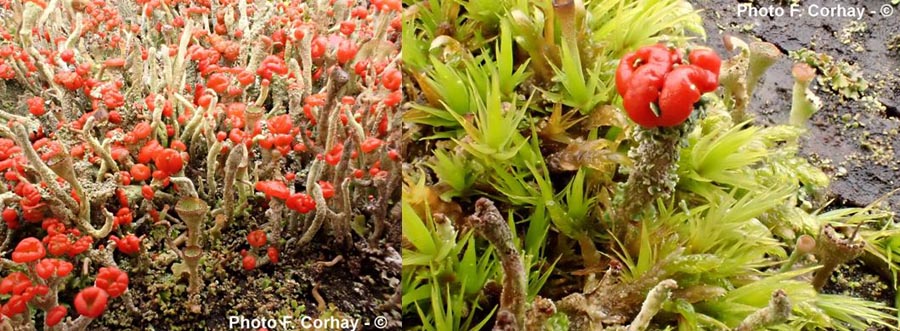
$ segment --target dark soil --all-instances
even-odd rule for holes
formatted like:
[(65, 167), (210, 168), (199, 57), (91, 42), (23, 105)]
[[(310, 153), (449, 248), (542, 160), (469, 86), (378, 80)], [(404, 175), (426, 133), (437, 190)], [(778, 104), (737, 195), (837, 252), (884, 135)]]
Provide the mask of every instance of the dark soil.
[[(805, 11), (810, 5), (866, 7), (867, 12), (859, 22), (854, 18), (824, 18), (805, 15), (790, 17), (737, 17), (738, 1), (702, 1), (694, 5), (703, 11), (704, 23), (708, 36), (708, 43), (721, 52), (725, 51), (721, 36), (728, 34), (737, 36), (746, 41), (758, 40), (774, 43), (784, 54), (804, 48), (833, 57), (835, 61), (844, 61), (854, 66), (870, 86), (863, 94), (869, 101), (843, 98), (828, 87), (815, 83), (815, 93), (823, 101), (823, 107), (813, 116), (800, 152), (826, 171), (832, 180), (828, 192), (835, 201), (831, 207), (866, 206), (900, 186), (900, 110), (900, 53), (893, 44), (900, 38), (900, 8), (894, 7), (894, 15), (886, 18), (877, 12), (887, 1), (815, 1), (800, 1), (798, 8)], [(755, 91), (750, 108), (756, 116), (757, 123), (769, 125), (786, 123), (789, 116), (793, 81), (791, 70), (794, 61), (784, 55), (766, 74)], [(894, 306), (895, 291), (889, 277), (879, 276), (865, 265), (856, 263), (839, 268), (823, 291), (856, 296)], [(887, 198), (888, 206), (896, 215), (900, 215), (900, 193)], [(757, 7), (781, 6), (788, 12), (788, 7), (776, 1), (757, 1), (752, 4)]]
[[(804, 11), (811, 5), (856, 7), (865, 6), (867, 11), (862, 20), (857, 22), (855, 18), (825, 18), (806, 15), (790, 17), (788, 13), (781, 17), (737, 17), (738, 1), (700, 1), (694, 5), (702, 10), (709, 43), (723, 53), (722, 36), (726, 34), (737, 36), (747, 41), (760, 40), (773, 43), (785, 53), (803, 48), (833, 57), (835, 61), (845, 61), (855, 66), (871, 86), (862, 95), (872, 97), (874, 102), (844, 99), (826, 87), (818, 86), (814, 92), (823, 100), (823, 107), (812, 118), (801, 152), (826, 170), (832, 179), (830, 191), (838, 204), (848, 206), (865, 206), (894, 189), (900, 187), (900, 110), (900, 53), (895, 47), (892, 51), (888, 45), (896, 42), (900, 32), (900, 8), (894, 7), (894, 15), (885, 18), (877, 12), (887, 1), (800, 1), (798, 8)], [(757, 116), (757, 123), (768, 124), (786, 123), (789, 114), (793, 81), (791, 74), (792, 60), (785, 56), (769, 69), (757, 88), (750, 107)], [(900, 194), (895, 194), (888, 199), (891, 210), (900, 215)], [(754, 1), (753, 7), (781, 6), (788, 12), (789, 8), (777, 1)], [(864, 27), (861, 31), (853, 32), (859, 25)]]
[[(895, 299), (896, 291), (889, 281), (885, 281), (882, 277), (872, 274), (866, 266), (857, 262), (853, 262), (839, 267), (822, 290), (823, 293), (844, 295), (862, 298), (869, 300), (883, 303), (892, 307)], [(871, 325), (865, 331), (886, 331), (891, 329), (880, 325)]]
[[(286, 257), (275, 266), (267, 265), (249, 272), (243, 271), (239, 265), (240, 257), (236, 252), (214, 252), (204, 265), (205, 288), (201, 291), (200, 312), (192, 313), (187, 294), (187, 278), (176, 282), (170, 270), (151, 269), (147, 274), (134, 276), (129, 287), (139, 313), (131, 313), (121, 300), (113, 300), (109, 310), (90, 326), (92, 330), (152, 330), (155, 325), (162, 330), (222, 330), (241, 327), (229, 325), (229, 316), (244, 317), (248, 319), (280, 319), (288, 315), (292, 320), (292, 328), (303, 329), (300, 325), (301, 317), (357, 319), (362, 323), (369, 322), (377, 316), (385, 316), (390, 323), (388, 329), (399, 329), (399, 312), (389, 303), (399, 280), (400, 254), (392, 249), (368, 250), (364, 240), (360, 240), (356, 246), (346, 251), (338, 251), (326, 244), (316, 244)], [(344, 259), (332, 267), (323, 267), (316, 262), (329, 262), (340, 254)], [(320, 305), (314, 295), (314, 291), (320, 295), (325, 305)], [(323, 242), (327, 242), (325, 236), (320, 236)], [(372, 327), (361, 327), (366, 331)]]
[(878, 276), (868, 273), (864, 265), (857, 262), (839, 267), (832, 276), (829, 283), (823, 289), (823, 293), (846, 295), (856, 297), (862, 297), (881, 302), (888, 303), (893, 301), (895, 292), (890, 283), (883, 282)]

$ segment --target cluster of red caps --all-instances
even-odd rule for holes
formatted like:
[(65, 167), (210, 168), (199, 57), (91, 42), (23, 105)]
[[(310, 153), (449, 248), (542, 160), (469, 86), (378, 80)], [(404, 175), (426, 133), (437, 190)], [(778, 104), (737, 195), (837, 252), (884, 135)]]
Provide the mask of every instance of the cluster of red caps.
[[(283, 181), (277, 180), (270, 180), (266, 181), (260, 181), (255, 184), (255, 189), (265, 194), (266, 198), (277, 198), (285, 201), (285, 206), (291, 209), (303, 214), (310, 212), (316, 208), (316, 202), (311, 196), (305, 193), (291, 193), (287, 186)], [(328, 199), (334, 196), (334, 186), (330, 182), (324, 181), (317, 182), (321, 188), (323, 198)]]
[(689, 52), (688, 59), (684, 62), (681, 50), (660, 44), (644, 47), (622, 57), (616, 72), (616, 85), (618, 93), (623, 97), (623, 105), (628, 115), (634, 122), (643, 127), (671, 127), (683, 123), (691, 114), (695, 104), (703, 93), (714, 91), (717, 87), (721, 60), (713, 50), (706, 48), (695, 48)]
[[(27, 312), (28, 303), (33, 299), (42, 298), (49, 294), (48, 280), (70, 276), (74, 268), (73, 263), (60, 259), (47, 257), (48, 250), (51, 255), (62, 255), (67, 250), (60, 250), (61, 244), (52, 242), (48, 245), (49, 249), (38, 238), (28, 237), (19, 242), (12, 254), (12, 261), (27, 266), (27, 272), (12, 272), (0, 281), (0, 294), (12, 296), (0, 308), (0, 314), (10, 317)], [(90, 318), (97, 318), (106, 310), (109, 298), (115, 298), (123, 294), (128, 288), (129, 279), (126, 273), (115, 267), (102, 267), (98, 272), (93, 286), (83, 289), (76, 295), (73, 304), (78, 314)], [(47, 311), (47, 326), (56, 326), (67, 314), (66, 306), (56, 306)], [(35, 274), (37, 278), (28, 277)]]
[[(239, 143), (249, 147), (257, 142), (261, 149), (285, 156), (292, 152), (322, 151), (315, 156), (331, 166), (337, 166), (346, 154), (351, 160), (365, 154), (388, 150), (386, 138), (390, 111), (378, 111), (380, 106), (397, 107), (402, 99), (402, 73), (383, 57), (361, 58), (361, 43), (374, 38), (375, 11), (402, 11), (402, 0), (364, 0), (351, 9), (350, 17), (339, 23), (339, 29), (317, 29), (303, 12), (307, 6), (302, 0), (279, 1), (277, 13), (267, 21), (270, 33), (258, 36), (268, 53), (254, 71), (243, 66), (241, 43), (245, 32), (226, 22), (237, 17), (234, 1), (224, 0), (214, 8), (209, 1), (183, 1), (135, 0), (149, 20), (149, 29), (177, 36), (186, 26), (187, 15), (212, 15), (213, 30), (195, 29), (188, 45), (185, 68), (195, 68), (199, 75), (186, 86), (167, 86), (167, 97), (151, 93), (138, 100), (125, 100), (125, 88), (135, 83), (117, 74), (140, 64), (130, 57), (93, 58), (81, 50), (55, 46), (70, 36), (53, 35), (56, 31), (36, 27), (32, 32), (39, 58), (14, 43), (14, 35), (0, 28), (0, 80), (15, 80), (14, 63), (25, 67), (25, 78), (62, 88), (67, 95), (90, 102), (89, 109), (71, 119), (61, 112), (55, 102), (36, 95), (24, 100), (29, 112), (36, 117), (56, 116), (57, 128), (67, 127), (82, 131), (89, 120), (95, 120), (108, 140), (109, 155), (119, 168), (115, 228), (128, 227), (146, 206), (136, 205), (125, 189), (134, 183), (141, 186), (141, 197), (150, 202), (170, 185), (170, 176), (179, 176), (191, 158), (185, 143), (176, 138), (177, 128), (185, 128), (193, 115), (209, 117), (217, 141), (232, 140), (220, 150), (225, 155)], [(5, 316), (27, 313), (29, 300), (48, 294), (47, 280), (71, 276), (75, 259), (91, 249), (95, 239), (74, 228), (67, 229), (48, 206), (47, 183), (33, 181), (26, 173), (28, 161), (13, 140), (0, 138), (0, 171), (19, 197), (18, 206), (3, 209), (1, 216), (9, 229), (18, 229), (21, 221), (42, 225), (47, 234), (42, 240), (32, 237), (21, 240), (11, 258), (28, 270), (7, 275), (0, 286), (0, 295), (11, 295), (0, 311)], [(270, 117), (250, 125), (244, 122), (249, 108), (244, 94), (275, 83), (287, 82), (289, 88), (299, 88), (295, 70), (289, 70), (288, 41), (296, 45), (311, 33), (311, 54), (315, 67), (312, 78), (317, 83), (337, 68), (351, 69), (367, 85), (387, 91), (387, 97), (367, 107), (353, 96), (343, 96), (339, 115), (343, 126), (353, 120), (360, 122), (364, 115), (380, 116), (355, 149), (344, 154), (345, 141), (336, 141), (330, 146), (307, 146), (311, 139), (326, 133), (302, 129), (302, 119), (285, 115)], [(135, 50), (143, 61), (155, 61), (157, 55), (175, 59), (180, 45), (167, 44), (168, 54), (159, 55), (141, 44), (127, 43), (123, 36), (140, 34), (145, 27), (123, 21), (113, 1), (73, 1), (69, 9), (81, 14), (81, 37), (116, 50)], [(96, 319), (106, 308), (108, 300), (122, 294), (128, 288), (128, 275), (117, 268), (100, 268), (94, 285), (79, 291), (72, 305), (80, 315)], [(97, 166), (106, 162), (88, 143), (62, 143), (46, 125), (28, 137), (44, 162), (52, 164), (67, 153), (76, 161), (86, 161)], [(307, 193), (288, 189), (295, 175), (288, 172), (283, 179), (256, 182), (256, 189), (270, 198), (282, 199), (289, 209), (306, 214), (316, 209), (316, 201)], [(143, 236), (122, 232), (109, 238), (122, 254), (133, 255), (141, 253)], [(302, 108), (309, 124), (316, 126), (316, 116), (323, 116), (328, 93), (324, 92), (306, 97)], [(264, 232), (257, 230), (247, 237), (253, 250), (262, 249), (271, 262), (278, 263), (278, 250), (274, 243), (268, 245)], [(67, 314), (67, 307), (58, 306), (46, 311), (47, 325), (56, 326)], [(324, 200), (335, 196), (335, 186), (327, 181), (318, 181)], [(387, 176), (379, 160), (372, 159), (368, 172), (372, 177)], [(389, 22), (394, 34), (400, 36), (401, 15)], [(180, 101), (171, 96), (182, 93), (190, 105), (176, 113)], [(363, 165), (350, 166), (356, 178), (365, 177)], [(44, 0), (27, 0), (25, 5), (49, 6)], [(161, 122), (148, 120), (158, 108), (162, 114)], [(149, 214), (158, 222), (160, 212), (151, 204)], [(389, 149), (389, 160), (399, 161), (398, 151)], [(77, 204), (84, 197), (70, 190)], [(246, 14), (253, 16), (257, 6), (249, 6)], [(46, 63), (35, 63), (34, 58), (45, 59)], [(41, 64), (49, 74), (37, 71)], [(56, 179), (66, 188), (64, 178)], [(0, 5), (14, 3), (0, 0)]]
[[(251, 251), (243, 250), (241, 251), (242, 259), (242, 267), (248, 271), (256, 268), (257, 264), (256, 255), (254, 251), (261, 248), (266, 245), (268, 241), (266, 233), (262, 230), (254, 230), (247, 235), (247, 240), (251, 247)], [(279, 250), (274, 245), (270, 245), (266, 250), (266, 255), (271, 263), (278, 263), (279, 259)]]

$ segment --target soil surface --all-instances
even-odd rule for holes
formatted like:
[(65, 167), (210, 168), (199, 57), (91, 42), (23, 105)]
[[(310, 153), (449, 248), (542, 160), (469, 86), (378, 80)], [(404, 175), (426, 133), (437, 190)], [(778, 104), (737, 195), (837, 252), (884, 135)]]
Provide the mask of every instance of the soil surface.
[[(751, 5), (758, 8), (771, 6), (784, 8), (785, 16), (775, 17), (738, 15), (739, 1), (701, 1), (694, 4), (702, 11), (709, 45), (724, 53), (723, 35), (737, 36), (746, 41), (758, 40), (773, 43), (785, 54), (762, 78), (753, 96), (750, 109), (756, 116), (757, 123), (771, 125), (787, 123), (790, 111), (793, 81), (790, 68), (795, 62), (787, 53), (805, 49), (832, 57), (834, 63), (845, 62), (869, 84), (857, 99), (845, 97), (818, 78), (812, 87), (822, 102), (822, 107), (811, 119), (808, 132), (803, 139), (801, 153), (826, 171), (831, 179), (829, 194), (836, 200), (831, 207), (866, 206), (900, 186), (900, 110), (900, 50), (896, 46), (900, 40), (900, 8), (893, 6), (893, 16), (885, 17), (877, 11), (890, 1), (801, 1), (796, 5), (803, 15), (789, 16), (790, 5), (775, 1), (755, 1)], [(840, 267), (826, 286), (825, 292), (852, 295), (894, 306), (895, 289), (891, 288), (891, 280), (860, 263)], [(835, 7), (839, 5), (846, 7), (866, 7), (863, 19), (834, 17), (824, 18), (807, 15), (810, 6)], [(894, 194), (886, 200), (897, 221), (900, 214), (900, 194)], [(817, 75), (822, 76), (823, 72), (818, 70)]]
[[(399, 252), (392, 249), (369, 249), (364, 241), (360, 241), (348, 250), (337, 250), (329, 244), (315, 244), (285, 257), (277, 266), (267, 265), (250, 272), (242, 271), (235, 261), (240, 260), (236, 252), (212, 252), (204, 271), (205, 284), (195, 309), (188, 299), (186, 279), (176, 283), (170, 270), (154, 269), (133, 278), (129, 286), (137, 311), (132, 313), (122, 299), (111, 301), (110, 309), (90, 326), (91, 330), (206, 330), (247, 329), (240, 324), (232, 325), (235, 320), (280, 320), (290, 317), (291, 326), (286, 329), (279, 326), (270, 330), (304, 329), (301, 324), (304, 317), (323, 319), (354, 319), (362, 323), (372, 323), (374, 317), (385, 318), (387, 329), (399, 329), (400, 321), (399, 311), (390, 303), (399, 279), (401, 259)], [(324, 266), (323, 262), (333, 261), (336, 256), (342, 256), (334, 266)], [(323, 243), (328, 241), (324, 236), (320, 236)]]
[[(772, 6), (784, 8), (784, 15), (780, 17), (739, 15), (739, 1), (695, 1), (696, 9), (702, 9), (709, 44), (721, 52), (726, 52), (721, 37), (726, 34), (737, 36), (746, 41), (759, 40), (773, 43), (784, 53), (805, 49), (832, 57), (834, 63), (845, 62), (869, 84), (858, 99), (845, 98), (821, 81), (813, 84), (814, 91), (824, 105), (812, 118), (801, 152), (826, 171), (832, 179), (830, 191), (837, 204), (845, 206), (865, 206), (900, 186), (900, 109), (900, 48), (900, 8), (892, 5), (893, 15), (886, 17), (878, 12), (891, 1), (836, 1), (804, 0), (795, 5), (801, 11), (792, 17), (787, 1), (754, 1), (751, 5), (757, 8)], [(757, 115), (756, 123), (767, 124), (786, 123), (789, 116), (793, 80), (790, 69), (795, 61), (784, 55), (765, 75), (756, 90), (749, 109)], [(866, 7), (862, 19), (838, 17), (815, 17), (808, 15), (808, 10), (824, 7), (833, 8), (838, 7)], [(895, 194), (887, 199), (891, 210), (900, 215), (900, 194)]]

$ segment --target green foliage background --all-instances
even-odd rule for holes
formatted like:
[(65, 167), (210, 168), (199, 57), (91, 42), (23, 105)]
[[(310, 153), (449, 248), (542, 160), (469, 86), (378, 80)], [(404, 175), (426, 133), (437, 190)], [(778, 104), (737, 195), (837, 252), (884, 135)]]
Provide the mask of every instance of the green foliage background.
[[(642, 1), (592, 0), (567, 12), (547, 1), (501, 0), (408, 0), (402, 42), (409, 105), (406, 137), (417, 147), (405, 170), (403, 205), (403, 300), (404, 328), (419, 330), (475, 330), (490, 327), (497, 308), (492, 292), (504, 274), (491, 248), (464, 224), (465, 212), (478, 197), (489, 197), (501, 206), (523, 252), (528, 273), (528, 301), (538, 294), (555, 300), (579, 288), (560, 289), (558, 284), (581, 284), (580, 274), (602, 272), (612, 258), (624, 264), (620, 283), (644, 296), (654, 280), (675, 279), (681, 290), (665, 305), (658, 326), (689, 330), (733, 328), (751, 313), (766, 306), (773, 291), (783, 289), (793, 303), (793, 315), (787, 323), (771, 327), (780, 330), (861, 330), (875, 324), (897, 329), (895, 311), (881, 304), (843, 295), (818, 293), (807, 281), (817, 264), (807, 262), (780, 271), (800, 234), (816, 235), (826, 223), (843, 230), (862, 225), (858, 237), (865, 242), (867, 253), (896, 273), (897, 230), (889, 214), (874, 208), (826, 209), (825, 191), (829, 178), (796, 153), (804, 128), (789, 125), (759, 126), (751, 122), (735, 123), (720, 95), (707, 94), (679, 154), (676, 193), (650, 207), (638, 224), (616, 224), (610, 215), (621, 185), (633, 165), (627, 153), (634, 145), (635, 125), (626, 119), (614, 87), (614, 71), (622, 54), (660, 41), (686, 48), (703, 43), (705, 36), (698, 13), (686, 2), (671, 0)], [(550, 328), (567, 329), (566, 316), (556, 315), (549, 323)]]

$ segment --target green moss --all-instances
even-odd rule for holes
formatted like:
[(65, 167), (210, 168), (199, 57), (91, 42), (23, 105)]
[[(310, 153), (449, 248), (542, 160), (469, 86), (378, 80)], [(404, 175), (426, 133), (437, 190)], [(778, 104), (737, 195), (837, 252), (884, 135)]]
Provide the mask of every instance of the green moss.
[(864, 96), (869, 87), (869, 82), (863, 77), (859, 68), (847, 62), (836, 60), (829, 55), (817, 53), (805, 48), (799, 50), (790, 52), (788, 56), (796, 61), (804, 62), (816, 69), (820, 74), (817, 79), (819, 83), (836, 92), (843, 97), (855, 100), (859, 99)]
[[(404, 169), (402, 304), (403, 319), (424, 330), (479, 329), (510, 318), (496, 304), (505, 274), (493, 248), (472, 232), (466, 216), (479, 198), (491, 198), (515, 235), (514, 244), (523, 251), (529, 297), (539, 294), (584, 316), (554, 315), (545, 327), (552, 330), (583, 327), (600, 322), (607, 327), (625, 326), (636, 316), (649, 290), (667, 278), (680, 285), (652, 327), (673, 329), (734, 328), (746, 318), (766, 308), (773, 294), (782, 289), (793, 306), (793, 317), (774, 328), (790, 329), (817, 328), (851, 329), (875, 319), (889, 324), (895, 318), (878, 310), (885, 306), (853, 297), (854, 293), (833, 296), (819, 293), (805, 278), (813, 272), (816, 259), (806, 256), (782, 272), (778, 271), (799, 235), (817, 235), (823, 223), (848, 231), (861, 222), (867, 224), (856, 239), (881, 246), (900, 229), (876, 230), (880, 215), (865, 209), (829, 209), (827, 193), (832, 174), (845, 175), (848, 168), (799, 154), (799, 147), (808, 130), (800, 125), (768, 125), (732, 119), (733, 105), (719, 93), (706, 93), (688, 124), (676, 129), (642, 129), (627, 120), (615, 91), (614, 71), (620, 57), (638, 47), (661, 41), (688, 48), (702, 45), (702, 40), (685, 40), (701, 24), (690, 6), (680, 2), (601, 2), (499, 1), (489, 6), (505, 14), (488, 19), (483, 12), (467, 13), (466, 8), (488, 8), (475, 1), (435, 1), (413, 4), (403, 34), (412, 54), (407, 72), (412, 110), (406, 116), (414, 156)], [(858, 68), (808, 50), (793, 52), (791, 57), (817, 68), (821, 86), (876, 107)], [(880, 134), (873, 131), (859, 142), (871, 147), (872, 158), (890, 152)], [(859, 127), (864, 114), (848, 114), (829, 118), (850, 128)], [(870, 288), (866, 281), (847, 280), (840, 285), (851, 290)], [(475, 27), (487, 27), (480, 36), (459, 34)], [(854, 36), (866, 28), (853, 25), (846, 32)]]

